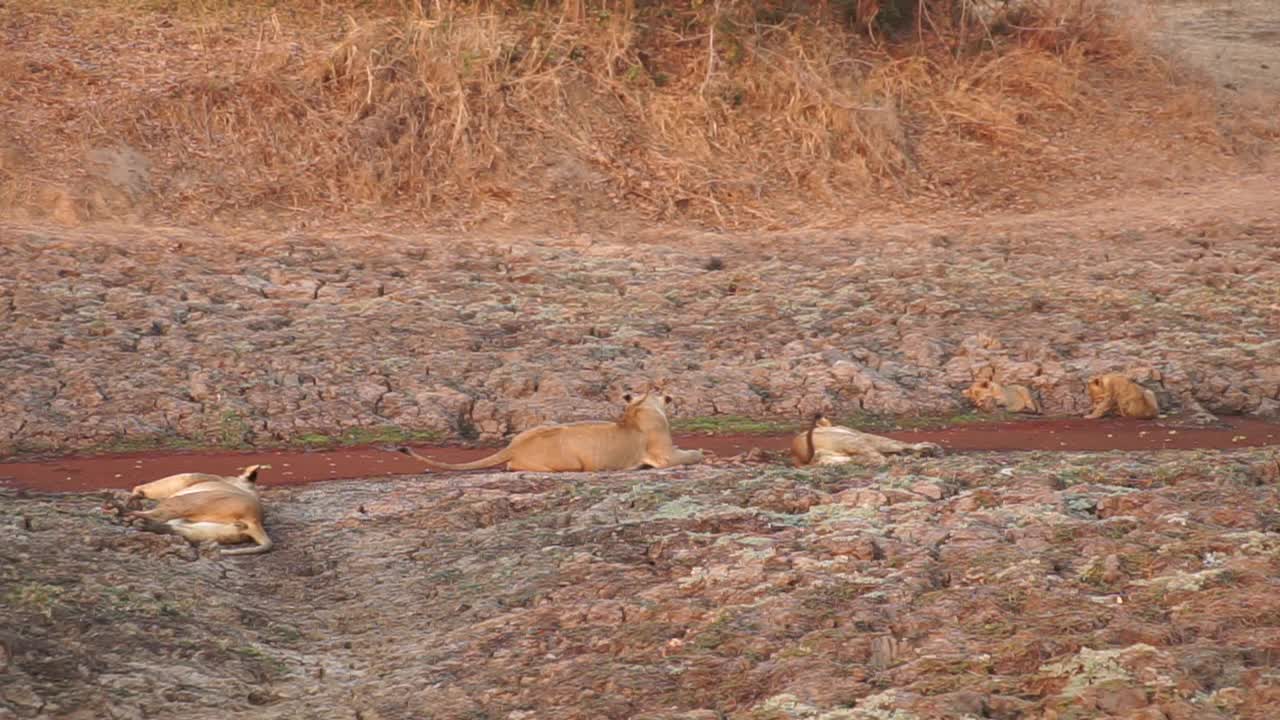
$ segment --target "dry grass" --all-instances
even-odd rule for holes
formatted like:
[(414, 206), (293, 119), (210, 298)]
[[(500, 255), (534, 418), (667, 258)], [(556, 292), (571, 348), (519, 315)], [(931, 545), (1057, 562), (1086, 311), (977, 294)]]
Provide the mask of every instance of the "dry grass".
[[(1098, 146), (1048, 154), (1046, 139), (1074, 134), (1091, 143), (1099, 117), (1135, 123), (1131, 99), (1178, 80), (1133, 23), (1106, 13), (1102, 0), (1027, 0), (1010, 8), (977, 0), (867, 0), (817, 4), (572, 2), (560, 4), (349, 2), (305, 10), (224, 2), (122, 1), (106, 9), (16, 0), (0, 8), (10, 38), (0, 53), (0, 123), (14, 129), (0, 139), (0, 203), (47, 207), (49, 188), (63, 188), (82, 214), (98, 206), (78, 160), (91, 148), (126, 143), (151, 160), (152, 192), (134, 198), (138, 210), (197, 219), (250, 217), (253, 213), (407, 211), (433, 222), (520, 221), (519, 213), (566, 217), (572, 223), (606, 222), (624, 212), (654, 220), (690, 219), (721, 227), (788, 225), (822, 212), (843, 218), (876, 203), (975, 201), (992, 184), (1032, 176), (1041, 184), (1075, 175), (1083, 158), (1108, 154)], [(1170, 124), (1195, 122), (1197, 141), (1218, 144), (1215, 110), (1202, 100), (1163, 119)]]

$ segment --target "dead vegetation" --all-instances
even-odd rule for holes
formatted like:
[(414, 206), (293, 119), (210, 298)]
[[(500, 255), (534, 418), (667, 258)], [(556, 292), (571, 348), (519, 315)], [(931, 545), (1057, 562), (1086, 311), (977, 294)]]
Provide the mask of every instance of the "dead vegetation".
[[(158, 211), (169, 217), (236, 219), (262, 214), (404, 210), (435, 223), (512, 222), (531, 210), (575, 224), (609, 223), (623, 214), (650, 220), (690, 220), (722, 227), (769, 227), (900, 204), (1036, 204), (1028, 190), (1120, 172), (1112, 151), (1119, 141), (1135, 153), (1220, 154), (1231, 147), (1212, 101), (1149, 46), (1142, 24), (1105, 10), (1102, 0), (839, 0), (835, 2), (546, 2), (330, 3), (317, 8), (210, 2), (191, 4), (155, 0), (89, 8), (69, 3), (8, 2), (0, 11), (7, 33), (0, 68), (0, 203), (70, 219)], [(88, 152), (123, 146), (142, 152), (147, 182), (124, 189), (81, 161)], [(1274, 131), (1265, 123), (1240, 129), (1233, 137)]]

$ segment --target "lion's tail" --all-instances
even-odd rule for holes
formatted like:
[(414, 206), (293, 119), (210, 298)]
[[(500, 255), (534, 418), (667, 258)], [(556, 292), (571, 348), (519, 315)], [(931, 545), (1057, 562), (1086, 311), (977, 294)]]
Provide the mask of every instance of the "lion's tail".
[(444, 470), (469, 470), (493, 467), (507, 462), (513, 457), (513, 451), (509, 446), (489, 456), (472, 462), (460, 464), (451, 464), (431, 459), (418, 453), (407, 447), (400, 447), (395, 450), (399, 452), (414, 458), (422, 462), (430, 468)]
[(813, 434), (820, 421), (824, 418), (823, 414), (820, 412), (815, 414), (809, 427), (806, 433), (806, 441), (807, 455), (805, 459), (805, 464), (812, 462), (816, 451), (813, 439)]

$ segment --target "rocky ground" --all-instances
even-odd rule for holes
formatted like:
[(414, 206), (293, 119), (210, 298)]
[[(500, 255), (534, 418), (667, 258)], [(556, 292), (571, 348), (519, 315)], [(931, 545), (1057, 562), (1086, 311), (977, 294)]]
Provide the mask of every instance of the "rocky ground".
[[(232, 559), (122, 526), (101, 510), (101, 495), (0, 492), (0, 718), (217, 718), (779, 720), (908, 720), (978, 718), (1272, 719), (1280, 695), (1280, 454), (1264, 448), (1222, 452), (988, 453), (814, 470), (734, 462), (638, 473), (425, 475), (266, 489), (272, 553)], [(982, 217), (872, 218), (850, 230), (732, 236), (660, 231), (634, 236), (430, 236), (412, 231), (304, 228), (291, 233), (0, 223), (0, 454), (175, 443), (240, 447), (276, 442), (497, 438), (543, 421), (612, 416), (622, 391), (661, 382), (679, 399), (676, 417), (712, 430), (726, 417), (797, 419), (817, 409), (842, 417), (947, 415), (964, 409), (959, 392), (979, 375), (1030, 385), (1050, 414), (1082, 414), (1087, 375), (1117, 369), (1146, 382), (1175, 414), (1280, 414), (1280, 176), (1260, 158), (1256, 174), (1192, 186), (1167, 183), (1059, 211)], [(1224, 26), (1248, 26), (1246, 56), (1210, 69), (1241, 92), (1274, 79), (1267, 24), (1173, 4), (1178, 44)]]
[(1270, 718), (1280, 701), (1280, 513), (1280, 469), (1274, 449), (1233, 452), (994, 454), (905, 461), (880, 470), (850, 466), (813, 470), (728, 465), (636, 473), (435, 475), (266, 490), (273, 553), (235, 559), (199, 554), (180, 541), (120, 527), (99, 509), (100, 497), (0, 494), (0, 718), (592, 718), (810, 720), (953, 718)]
[(157, 438), (226, 445), (280, 441), (313, 431), (373, 428), (421, 436), (491, 440), (545, 421), (612, 417), (622, 392), (660, 382), (677, 398), (680, 418), (724, 415), (797, 419), (819, 409), (835, 415), (953, 413), (965, 408), (960, 393), (979, 373), (1032, 387), (1048, 414), (1080, 414), (1087, 410), (1083, 384), (1090, 373), (1116, 370), (1147, 382), (1175, 413), (1280, 413), (1280, 213), (1274, 201), (1280, 175), (1264, 174), (1211, 185), (1149, 193), (1067, 212), (855, 228), (846, 233), (819, 232), (743, 237), (653, 233), (653, 237), (455, 238), (379, 233), (296, 233), (285, 236), (222, 235), (162, 229), (1, 226), (0, 322), (9, 330), (0, 337), (0, 454), (26, 449), (70, 449)]

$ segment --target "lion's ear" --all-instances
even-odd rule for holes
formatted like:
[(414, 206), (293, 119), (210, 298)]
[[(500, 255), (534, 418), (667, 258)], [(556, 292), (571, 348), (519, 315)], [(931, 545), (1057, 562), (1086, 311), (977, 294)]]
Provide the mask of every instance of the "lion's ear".
[(673, 398), (669, 395), (664, 395), (664, 402), (669, 405), (673, 403)]
[(623, 397), (624, 402), (629, 403), (631, 403), (633, 399), (633, 395), (630, 393), (626, 393)]

